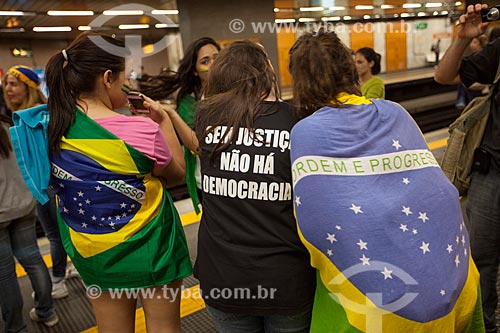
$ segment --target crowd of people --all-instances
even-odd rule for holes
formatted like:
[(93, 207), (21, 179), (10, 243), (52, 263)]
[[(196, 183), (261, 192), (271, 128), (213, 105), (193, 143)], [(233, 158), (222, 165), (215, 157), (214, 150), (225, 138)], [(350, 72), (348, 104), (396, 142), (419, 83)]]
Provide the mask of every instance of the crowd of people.
[[(149, 332), (180, 332), (180, 297), (149, 297), (145, 295), (181, 295), (182, 280), (194, 273), (217, 332), (494, 332), (500, 240), (499, 213), (500, 164), (498, 91), (483, 144), (491, 162), (487, 171), (474, 172), (467, 200), (467, 228), (463, 216), (457, 191), (444, 175), (410, 114), (398, 104), (385, 100), (384, 83), (379, 77), (381, 56), (369, 47), (351, 51), (333, 31), (302, 34), (289, 51), (293, 101), (282, 101), (276, 74), (264, 46), (251, 41), (237, 41), (222, 49), (213, 38), (203, 37), (189, 45), (177, 71), (167, 71), (137, 81), (146, 113), (129, 104), (133, 116), (118, 114), (115, 110), (126, 105), (132, 84), (125, 71), (126, 57), (109, 53), (93, 42), (96, 37), (123, 49), (124, 41), (94, 32), (83, 32), (65, 49), (51, 57), (46, 68), (48, 99), (39, 90), (40, 79), (32, 69), (19, 65), (8, 70), (2, 81), (5, 100), (12, 117), (0, 115), (0, 284), (0, 303), (5, 332), (27, 332), (22, 315), (23, 302), (15, 271), (14, 256), (25, 269), (35, 292), (30, 318), (51, 327), (60, 321), (53, 300), (68, 296), (66, 255), (86, 286), (97, 286), (104, 292), (91, 300), (99, 332), (134, 332), (137, 302), (140, 298)], [(490, 85), (500, 64), (500, 39), (495, 39), (462, 60), (463, 51), (479, 42), (489, 23), (481, 23), (480, 13), (487, 5), (471, 5), (458, 21), (457, 36), (437, 66), (435, 79), (443, 84)], [(196, 213), (203, 209), (198, 233), (197, 254), (193, 269), (184, 232), (167, 188), (185, 181)], [(36, 242), (35, 223), (38, 216), (49, 240), (53, 265), (51, 274), (44, 263)], [(114, 298), (111, 290), (150, 290), (135, 297)], [(156, 101), (176, 93), (176, 109)], [(235, 292), (227, 297), (214, 297), (222, 290), (247, 290), (244, 295)]]

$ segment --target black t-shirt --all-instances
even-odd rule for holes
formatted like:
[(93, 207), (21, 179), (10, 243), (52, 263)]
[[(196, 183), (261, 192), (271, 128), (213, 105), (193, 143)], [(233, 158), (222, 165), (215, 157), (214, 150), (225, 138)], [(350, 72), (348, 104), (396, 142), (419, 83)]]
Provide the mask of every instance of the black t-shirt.
[[(209, 156), (200, 155), (203, 193), (203, 213), (199, 230), (197, 259), (195, 265), (195, 275), (200, 281), (200, 287), (207, 304), (222, 311), (233, 313), (243, 313), (251, 315), (268, 315), (273, 314), (290, 315), (303, 311), (305, 306), (312, 304), (315, 287), (315, 271), (310, 265), (310, 257), (299, 238), (293, 212), (289, 147), (290, 131), (297, 119), (291, 106), (280, 102), (262, 102), (262, 111), (265, 115), (257, 118), (254, 125), (256, 133), (261, 135), (265, 141), (254, 141), (245, 128), (239, 128), (232, 143), (211, 166)], [(211, 151), (226, 129), (220, 127), (212, 133), (199, 142), (204, 151)]]
[[(476, 82), (484, 84), (493, 84), (500, 60), (500, 39), (498, 38), (485, 46), (482, 50), (463, 59), (459, 72), (462, 82), (468, 87)], [(482, 146), (493, 156), (494, 164), (500, 170), (500, 90), (497, 85), (493, 100), (493, 105), (488, 122), (483, 140)]]

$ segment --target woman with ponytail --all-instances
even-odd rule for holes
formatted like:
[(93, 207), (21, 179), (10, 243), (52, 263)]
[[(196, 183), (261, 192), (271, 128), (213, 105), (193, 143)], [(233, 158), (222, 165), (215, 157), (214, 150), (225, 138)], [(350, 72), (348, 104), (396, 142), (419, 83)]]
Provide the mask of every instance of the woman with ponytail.
[(443, 173), (411, 116), (398, 104), (385, 100), (365, 98), (360, 94), (356, 70), (351, 53), (334, 32), (320, 32), (313, 34), (305, 34), (298, 39), (290, 50), (290, 70), (293, 80), (293, 95), (303, 119), (294, 126), (291, 135), (291, 157), (295, 211), (300, 238), (311, 255), (311, 263), (317, 273), (317, 284), (310, 332), (484, 332), (479, 291), (479, 275), (470, 256), (469, 239), (463, 220), (457, 191)]
[(165, 72), (155, 77), (150, 77), (145, 81), (139, 81), (140, 89), (143, 93), (155, 99), (162, 99), (177, 91), (177, 112), (168, 112), (173, 124), (184, 146), (184, 157), (186, 165), (186, 184), (196, 213), (199, 214), (202, 197), (199, 158), (197, 154), (198, 150), (198, 143), (194, 130), (194, 119), (196, 108), (196, 104), (202, 97), (203, 90), (206, 85), (210, 68), (221, 47), (212, 38), (202, 37), (190, 44), (187, 49), (177, 72)]
[[(59, 227), (65, 248), (85, 284), (98, 289), (98, 296), (91, 299), (99, 332), (134, 332), (137, 297), (114, 298), (111, 292), (128, 289), (149, 289), (148, 293), (138, 293), (143, 305), (148, 332), (180, 332), (180, 291), (182, 280), (192, 272), (185, 238), (178, 214), (168, 193), (161, 183), (174, 184), (183, 181), (185, 168), (181, 148), (170, 120), (160, 104), (144, 96), (144, 105), (149, 111), (146, 117), (130, 117), (118, 114), (113, 110), (125, 105), (130, 83), (125, 77), (125, 58), (128, 54), (123, 42), (110, 37), (93, 33), (82, 33), (68, 47), (52, 57), (46, 67), (47, 85), (50, 93), (47, 105), (15, 117), (15, 130), (29, 132), (27, 123), (39, 121), (43, 128), (44, 120), (50, 115), (48, 127), (48, 153), (45, 157), (41, 150), (33, 166), (40, 170), (50, 169), (50, 183), (57, 195)], [(43, 201), (47, 184), (39, 181), (37, 189)], [(31, 144), (21, 148), (36, 150)], [(172, 292), (164, 293), (166, 287)]]
[(372, 48), (365, 47), (356, 51), (355, 58), (355, 62), (359, 77), (362, 95), (368, 99), (375, 98), (385, 98), (385, 88), (383, 80), (379, 77), (374, 75), (379, 74), (381, 69), (381, 55), (375, 52)]

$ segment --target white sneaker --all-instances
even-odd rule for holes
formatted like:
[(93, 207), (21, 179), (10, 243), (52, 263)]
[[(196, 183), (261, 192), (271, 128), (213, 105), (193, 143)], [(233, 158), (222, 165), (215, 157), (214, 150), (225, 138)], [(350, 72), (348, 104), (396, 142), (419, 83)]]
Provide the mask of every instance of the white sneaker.
[(35, 308), (32, 308), (29, 313), (30, 317), (33, 321), (40, 322), (49, 327), (55, 326), (59, 321), (59, 319), (57, 313), (54, 312), (52, 316), (49, 318), (45, 320), (39, 317), (36, 313), (36, 312)]
[(66, 270), (66, 278), (71, 278), (76, 277), (80, 278), (80, 275), (72, 263), (70, 263), (69, 262), (68, 267)]
[(53, 299), (60, 299), (68, 296), (68, 291), (64, 279), (61, 280), (53, 283), (52, 286), (52, 292), (51, 294)]

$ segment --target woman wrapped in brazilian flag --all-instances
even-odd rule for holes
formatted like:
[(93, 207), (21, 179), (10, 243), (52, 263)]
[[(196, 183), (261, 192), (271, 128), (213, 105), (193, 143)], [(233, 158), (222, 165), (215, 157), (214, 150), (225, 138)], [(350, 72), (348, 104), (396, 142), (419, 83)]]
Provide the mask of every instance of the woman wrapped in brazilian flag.
[[(144, 96), (144, 104), (147, 117), (121, 115), (113, 111), (125, 104), (130, 82), (125, 77), (126, 48), (123, 43), (113, 38), (91, 33), (83, 33), (70, 46), (50, 59), (46, 69), (47, 84), (50, 92), (48, 104), (21, 112), (17, 118), (17, 137), (21, 147), (28, 136), (22, 134), (23, 122), (32, 123), (34, 119), (50, 119), (48, 123), (48, 149), (47, 164), (50, 162), (50, 185), (55, 189), (58, 201), (58, 222), (65, 248), (86, 285), (93, 286), (91, 301), (100, 332), (133, 332), (137, 297), (142, 299), (148, 332), (180, 331), (180, 291), (182, 279), (190, 275), (192, 270), (185, 238), (178, 214), (168, 193), (161, 183), (174, 184), (183, 181), (185, 169), (182, 150), (168, 116), (159, 103)], [(113, 297), (111, 291), (145, 289), (135, 297)], [(30, 164), (20, 162), (21, 168), (26, 171)], [(95, 293), (98, 286), (102, 292)]]

